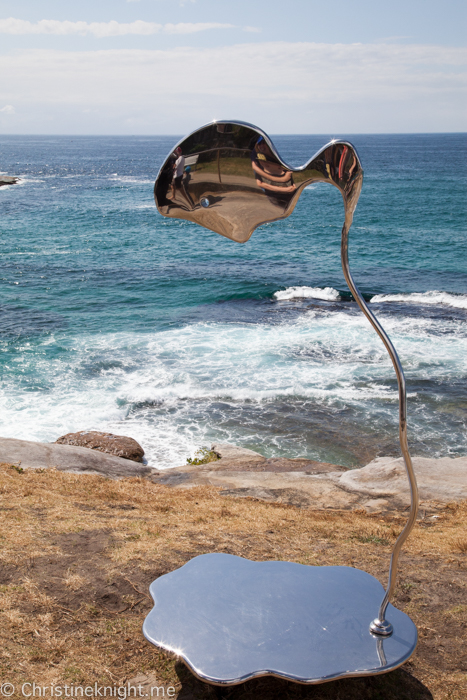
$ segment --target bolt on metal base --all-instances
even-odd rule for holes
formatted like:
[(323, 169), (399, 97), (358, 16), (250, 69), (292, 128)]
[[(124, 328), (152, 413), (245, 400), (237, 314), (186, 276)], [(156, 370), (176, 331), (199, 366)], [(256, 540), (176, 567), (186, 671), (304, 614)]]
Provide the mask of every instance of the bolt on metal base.
[(391, 623), (386, 620), (381, 620), (377, 618), (372, 621), (369, 628), (372, 633), (382, 636), (390, 636), (393, 632), (393, 627)]

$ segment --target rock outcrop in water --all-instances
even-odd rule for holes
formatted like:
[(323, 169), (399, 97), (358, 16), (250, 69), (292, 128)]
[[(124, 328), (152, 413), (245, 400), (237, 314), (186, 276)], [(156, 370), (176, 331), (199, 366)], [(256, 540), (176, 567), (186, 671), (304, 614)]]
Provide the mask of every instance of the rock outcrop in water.
[(12, 176), (0, 175), (0, 187), (3, 186), (16, 184), (19, 180), (19, 178)]
[(95, 431), (80, 431), (67, 434), (57, 439), (55, 444), (63, 444), (84, 447), (120, 457), (137, 462), (143, 462), (144, 450), (134, 438)]

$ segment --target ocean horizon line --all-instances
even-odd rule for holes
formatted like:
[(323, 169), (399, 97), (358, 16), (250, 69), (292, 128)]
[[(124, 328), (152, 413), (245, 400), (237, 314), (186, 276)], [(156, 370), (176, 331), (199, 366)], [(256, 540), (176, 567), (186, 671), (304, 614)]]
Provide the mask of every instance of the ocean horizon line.
[[(148, 138), (159, 137), (170, 138), (168, 137), (179, 138), (189, 131), (177, 133), (129, 134), (119, 133), (108, 133), (104, 134), (96, 133), (46, 133), (42, 132), (14, 133), (0, 133), (0, 138), (10, 136), (15, 136), (20, 137), (31, 136), (75, 138), (81, 137), (102, 138)], [(435, 131), (429, 132), (409, 131), (379, 132), (381, 131), (369, 132), (332, 132), (335, 133), (341, 133), (347, 136), (371, 137), (374, 136), (431, 136), (454, 135), (467, 135), (467, 130), (465, 131)], [(269, 136), (284, 137), (290, 136), (295, 137), (323, 136), (327, 137), (331, 135), (331, 132), (268, 132)], [(218, 121), (227, 121), (225, 120), (215, 120)]]

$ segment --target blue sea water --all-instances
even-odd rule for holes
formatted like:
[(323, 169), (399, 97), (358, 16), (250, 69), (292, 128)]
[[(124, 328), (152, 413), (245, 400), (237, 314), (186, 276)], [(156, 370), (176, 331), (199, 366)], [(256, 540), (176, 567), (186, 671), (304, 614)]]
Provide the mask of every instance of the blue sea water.
[[(380, 342), (351, 299), (340, 268), (340, 232), (344, 210), (338, 191), (325, 185), (308, 186), (290, 218), (260, 227), (244, 246), (187, 222), (161, 218), (154, 204), (152, 190), (158, 169), (179, 137), (74, 137), (0, 136), (0, 172), (21, 177), (20, 184), (0, 188), (0, 363), (0, 435), (49, 442), (68, 432), (85, 429), (104, 430), (132, 436), (143, 445), (149, 464), (162, 468), (182, 465), (200, 447), (215, 442), (232, 442), (271, 456), (307, 457), (351, 466), (362, 465), (377, 455), (398, 454), (396, 381), (390, 362)], [(410, 446), (415, 455), (438, 456), (465, 454), (467, 276), (466, 271), (466, 134), (342, 136), (356, 145), (365, 171), (364, 185), (350, 234), (350, 261), (355, 279), (395, 344), (407, 375)], [(273, 139), (284, 160), (300, 166), (330, 139), (322, 136), (278, 136)]]

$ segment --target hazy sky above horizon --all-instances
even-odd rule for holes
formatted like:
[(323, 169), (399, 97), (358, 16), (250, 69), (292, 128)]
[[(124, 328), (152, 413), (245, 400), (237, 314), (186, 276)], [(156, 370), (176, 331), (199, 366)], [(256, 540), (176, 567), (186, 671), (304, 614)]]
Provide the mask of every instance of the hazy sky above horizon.
[(362, 133), (466, 131), (467, 3), (461, 0), (394, 0), (390, 3), (373, 0), (290, 0), (281, 3), (270, 0), (84, 0), (76, 4), (56, 0), (0, 0), (0, 134), (183, 134), (215, 118), (233, 118), (254, 123), (270, 133), (319, 133), (335, 135)]

